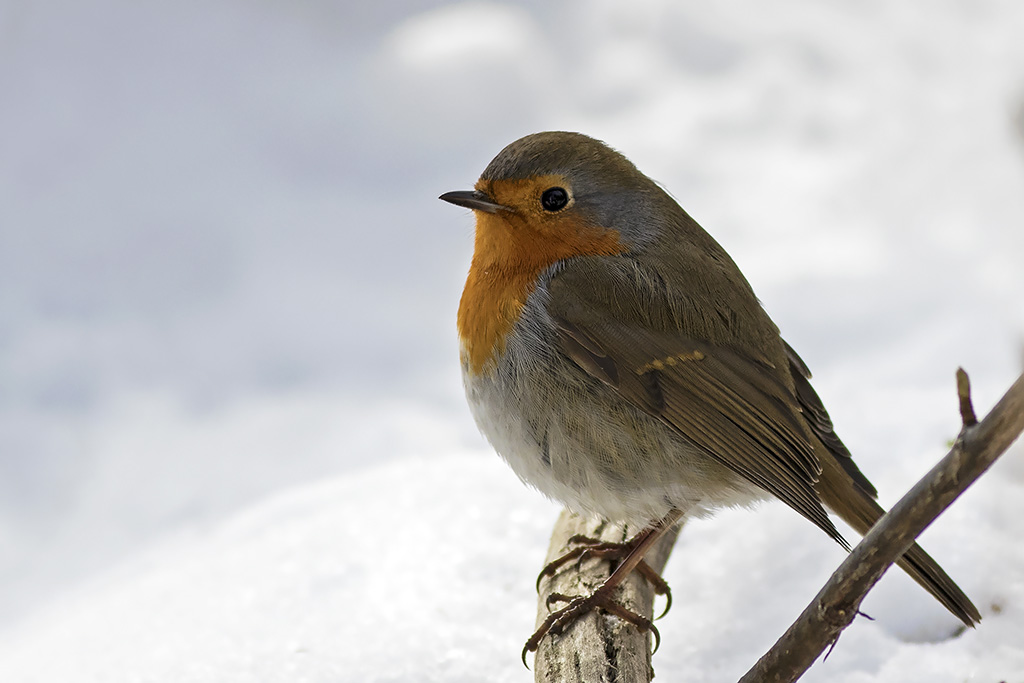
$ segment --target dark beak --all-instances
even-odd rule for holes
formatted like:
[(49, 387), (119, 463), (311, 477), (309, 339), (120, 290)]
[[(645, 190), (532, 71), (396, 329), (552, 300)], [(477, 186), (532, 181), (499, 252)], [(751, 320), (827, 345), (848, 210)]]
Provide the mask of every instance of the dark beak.
[(479, 191), (474, 190), (472, 191), (455, 191), (442, 194), (439, 199), (462, 207), (493, 214), (503, 210), (508, 210), (508, 208), (495, 202), (486, 194)]

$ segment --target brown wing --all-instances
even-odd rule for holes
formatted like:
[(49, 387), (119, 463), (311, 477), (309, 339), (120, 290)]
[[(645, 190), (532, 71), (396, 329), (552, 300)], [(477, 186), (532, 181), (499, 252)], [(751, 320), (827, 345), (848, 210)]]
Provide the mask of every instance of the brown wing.
[[(714, 273), (714, 263), (705, 263), (685, 282), (701, 296), (673, 290), (650, 269), (622, 257), (611, 261), (581, 260), (568, 265), (549, 282), (549, 311), (554, 319), (562, 351), (587, 373), (614, 388), (621, 396), (673, 428), (708, 455), (786, 502), (849, 550), (823, 510), (821, 497), (858, 532), (865, 533), (885, 511), (872, 500), (876, 493), (833, 430), (830, 418), (808, 380), (811, 375), (800, 358), (782, 339), (749, 291), (737, 270)], [(899, 561), (899, 565), (969, 627), (980, 619), (979, 611), (933, 559), (915, 543)], [(726, 268), (735, 268), (721, 256), (715, 262)]]
[[(590, 287), (563, 286), (576, 277), (600, 278), (600, 268), (582, 273), (569, 270), (551, 280), (549, 311), (557, 326), (561, 350), (583, 370), (617, 390), (620, 395), (673, 428), (708, 455), (790, 505), (841, 544), (849, 547), (826, 514), (814, 486), (822, 470), (796, 396), (771, 364), (736, 347), (687, 337), (684, 333), (660, 323), (640, 308), (674, 305), (661, 300), (658, 290), (603, 287), (601, 282), (590, 282)], [(679, 315), (658, 315), (657, 320), (679, 319)], [(725, 325), (729, 316), (704, 316), (721, 319)]]

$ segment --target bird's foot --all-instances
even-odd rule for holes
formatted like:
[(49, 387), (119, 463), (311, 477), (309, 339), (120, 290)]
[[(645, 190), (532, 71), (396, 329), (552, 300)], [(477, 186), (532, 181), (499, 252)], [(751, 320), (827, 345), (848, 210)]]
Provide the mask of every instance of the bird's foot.
[[(628, 557), (642, 539), (640, 534), (626, 541), (618, 543), (601, 541), (584, 535), (574, 535), (568, 539), (567, 544), (573, 544), (577, 546), (546, 565), (537, 577), (536, 586), (539, 593), (541, 581), (546, 577), (553, 577), (563, 566), (576, 559), (577, 572), (585, 560), (592, 558), (601, 558), (620, 561)], [(657, 619), (664, 617), (672, 606), (671, 590), (666, 581), (642, 559), (635, 568), (651, 585), (656, 595), (663, 595), (667, 598), (665, 607)]]
[(610, 585), (610, 581), (607, 581), (589, 596), (568, 596), (558, 593), (553, 593), (546, 598), (548, 606), (555, 602), (567, 602), (566, 606), (551, 613), (526, 643), (522, 651), (522, 659), (525, 666), (527, 653), (536, 651), (545, 635), (560, 635), (579, 618), (596, 609), (601, 609), (633, 625), (642, 632), (651, 632), (655, 638), (654, 652), (660, 645), (660, 633), (651, 620), (640, 615), (614, 601), (612, 594), (616, 585)]

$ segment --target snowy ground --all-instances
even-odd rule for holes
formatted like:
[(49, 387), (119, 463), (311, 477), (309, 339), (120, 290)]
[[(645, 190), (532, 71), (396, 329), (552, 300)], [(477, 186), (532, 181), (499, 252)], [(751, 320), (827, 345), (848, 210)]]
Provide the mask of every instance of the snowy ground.
[[(530, 680), (517, 655), (533, 624), (533, 583), (557, 509), (520, 485), (480, 439), (461, 400), (453, 315), (471, 251), (472, 217), (435, 199), (443, 191), (467, 188), (502, 145), (536, 129), (576, 129), (607, 140), (666, 186), (733, 255), (788, 338), (809, 363), (841, 434), (889, 504), (941, 456), (958, 426), (952, 371), (962, 364), (972, 375), (978, 411), (987, 410), (1020, 371), (1024, 339), (1024, 70), (1024, 6), (1011, 1), (699, 3), (669, 2), (388, 3), (92, 0), (41, 4), (9, 0), (0, 11), (0, 681), (423, 681)], [(954, 638), (955, 622), (902, 576), (887, 577), (865, 605), (875, 622), (859, 621), (806, 680), (1016, 681), (1024, 667), (1024, 449), (1019, 445), (926, 534), (924, 543), (975, 600), (985, 617), (980, 629)], [(841, 550), (780, 504), (724, 514), (686, 528), (666, 573), (677, 598), (654, 666), (663, 680), (733, 681), (768, 647), (841, 560)]]

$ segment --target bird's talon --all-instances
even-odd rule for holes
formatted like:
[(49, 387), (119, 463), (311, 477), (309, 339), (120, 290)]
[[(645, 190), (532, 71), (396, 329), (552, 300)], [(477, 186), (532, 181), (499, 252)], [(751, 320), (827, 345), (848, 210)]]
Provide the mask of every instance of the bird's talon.
[(591, 548), (584, 548), (577, 558), (575, 564), (575, 569), (577, 573), (582, 572), (582, 566), (585, 560), (589, 559), (591, 555)]
[(665, 594), (666, 596), (666, 604), (661, 614), (654, 619), (659, 620), (666, 616), (670, 609), (672, 605), (672, 597), (670, 591)]
[[(553, 577), (562, 566), (584, 553), (588, 549), (585, 547), (574, 548), (547, 564), (538, 575), (535, 586), (539, 594), (541, 582), (545, 577)], [(579, 571), (579, 566), (576, 570)]]

